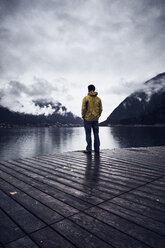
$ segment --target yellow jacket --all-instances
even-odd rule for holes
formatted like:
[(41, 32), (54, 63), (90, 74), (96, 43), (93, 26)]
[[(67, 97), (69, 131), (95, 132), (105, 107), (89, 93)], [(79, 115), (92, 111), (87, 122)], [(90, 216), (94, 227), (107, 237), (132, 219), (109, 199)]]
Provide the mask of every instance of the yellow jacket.
[(97, 96), (98, 94), (97, 92), (91, 91), (90, 91), (87, 96), (86, 95), (83, 99), (82, 105), (82, 109), (81, 114), (82, 112), (82, 118), (88, 121), (98, 121), (99, 118), (102, 112), (102, 104), (101, 99)]

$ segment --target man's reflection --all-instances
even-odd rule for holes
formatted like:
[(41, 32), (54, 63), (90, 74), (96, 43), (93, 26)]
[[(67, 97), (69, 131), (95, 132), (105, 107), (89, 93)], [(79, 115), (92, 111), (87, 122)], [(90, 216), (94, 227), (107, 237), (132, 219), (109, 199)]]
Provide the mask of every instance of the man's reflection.
[(100, 161), (100, 154), (96, 154), (93, 156), (90, 154), (89, 154), (85, 157), (87, 157), (86, 161), (87, 161), (86, 165), (85, 176), (85, 185), (86, 185), (91, 188), (91, 190), (97, 187), (99, 179), (99, 175)]

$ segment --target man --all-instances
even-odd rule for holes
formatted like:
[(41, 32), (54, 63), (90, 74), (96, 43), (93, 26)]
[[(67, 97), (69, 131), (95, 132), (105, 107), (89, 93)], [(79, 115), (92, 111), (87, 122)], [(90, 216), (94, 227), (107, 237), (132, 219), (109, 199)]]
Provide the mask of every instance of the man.
[(98, 120), (102, 112), (102, 104), (101, 99), (97, 96), (98, 94), (99, 93), (95, 92), (95, 86), (93, 85), (89, 85), (88, 88), (88, 95), (83, 98), (82, 107), (82, 117), (84, 120), (84, 127), (85, 129), (87, 146), (85, 151), (83, 152), (91, 154), (92, 148), (91, 129), (93, 129), (94, 139), (94, 147), (95, 153), (99, 153), (100, 149), (99, 131)]

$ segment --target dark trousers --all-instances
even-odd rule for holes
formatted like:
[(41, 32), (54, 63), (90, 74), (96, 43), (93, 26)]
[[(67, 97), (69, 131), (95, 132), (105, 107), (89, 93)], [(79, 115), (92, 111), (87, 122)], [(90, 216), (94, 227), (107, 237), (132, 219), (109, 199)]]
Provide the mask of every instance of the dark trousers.
[(88, 121), (84, 120), (84, 126), (86, 135), (86, 139), (87, 145), (86, 149), (90, 152), (92, 151), (92, 144), (91, 131), (93, 128), (94, 140), (94, 148), (95, 152), (99, 152), (100, 148), (99, 132), (99, 130), (98, 121)]

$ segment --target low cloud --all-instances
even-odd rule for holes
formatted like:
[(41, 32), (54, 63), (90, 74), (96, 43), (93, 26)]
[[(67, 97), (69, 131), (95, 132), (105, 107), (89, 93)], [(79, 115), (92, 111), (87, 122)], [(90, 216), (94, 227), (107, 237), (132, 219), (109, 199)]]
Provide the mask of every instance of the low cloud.
[(152, 95), (161, 92), (159, 93), (165, 92), (165, 72), (164, 75), (160, 77), (160, 76), (157, 77), (146, 82), (141, 89), (143, 91), (146, 93), (148, 101), (149, 101), (149, 100)]
[(144, 83), (140, 82), (130, 81), (126, 81), (125, 79), (121, 79), (106, 90), (103, 93), (107, 95), (111, 95), (118, 96), (120, 95), (121, 97), (125, 96), (125, 97), (134, 92), (135, 91), (140, 90), (143, 86)]
[[(21, 82), (17, 81), (11, 81), (6, 84), (5, 87), (0, 88), (1, 91), (0, 96), (0, 104), (4, 107), (6, 107), (13, 111), (37, 115), (43, 114), (46, 115), (52, 114), (59, 103), (58, 100), (53, 97), (53, 95), (58, 95), (59, 91), (59, 90), (46, 80), (42, 79), (35, 78), (34, 81), (35, 83), (31, 84), (27, 86)], [(36, 104), (36, 102), (40, 102), (40, 104)], [(41, 103), (43, 103), (42, 107)]]
[(147, 93), (145, 94), (151, 94), (155, 93), (159, 91), (164, 91), (165, 89), (165, 74), (164, 77), (160, 77), (152, 79), (147, 80), (146, 82), (142, 81), (141, 82), (137, 81), (126, 81), (126, 79), (122, 79), (117, 82), (116, 82), (110, 87), (106, 90), (105, 89), (104, 94), (109, 95), (118, 95), (123, 96), (121, 95), (127, 96), (136, 91), (143, 91)]

